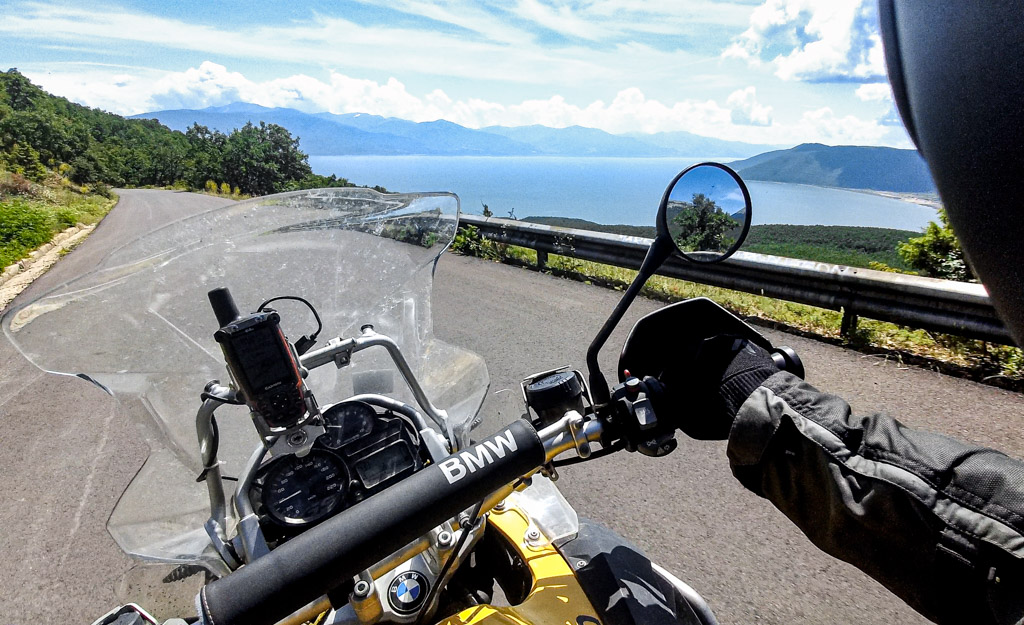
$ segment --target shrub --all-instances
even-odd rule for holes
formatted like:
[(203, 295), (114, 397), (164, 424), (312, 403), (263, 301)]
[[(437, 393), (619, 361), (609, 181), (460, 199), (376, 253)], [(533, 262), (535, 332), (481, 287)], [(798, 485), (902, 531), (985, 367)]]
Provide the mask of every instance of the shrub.
[(22, 145), (15, 142), (5, 157), (6, 165), (16, 173), (22, 175), (31, 180), (39, 181), (46, 177), (47, 171), (45, 167), (41, 162), (39, 153), (29, 145)]
[(960, 281), (970, 281), (975, 277), (966, 262), (962, 249), (949, 223), (945, 210), (939, 210), (940, 225), (931, 221), (921, 237), (911, 239), (898, 245), (898, 253), (907, 264), (927, 276)]
[(230, 195), (232, 192), (232, 187), (227, 183), (225, 182), (220, 184), (220, 193), (224, 195)]
[(0, 195), (31, 195), (33, 191), (31, 182), (22, 175), (18, 173), (9, 173), (0, 172)]
[(96, 182), (103, 178), (102, 172), (95, 160), (85, 155), (80, 155), (75, 157), (71, 160), (70, 179), (74, 182), (84, 185)]
[(472, 256), (477, 256), (482, 239), (479, 229), (471, 225), (460, 226), (457, 232), (450, 248), (452, 252)]
[(459, 228), (451, 246), (452, 251), (460, 254), (478, 257), (491, 260), (502, 260), (505, 246), (493, 242), (482, 236), (478, 228), (470, 224)]
[(892, 267), (884, 263), (876, 261), (868, 261), (868, 268), (874, 270), (892, 273), (905, 273), (900, 270)]
[(207, 180), (205, 184), (205, 191), (209, 193), (217, 193), (218, 189), (217, 183), (212, 180)]
[(52, 233), (51, 217), (45, 212), (20, 199), (0, 203), (0, 267), (4, 267), (16, 261), (29, 251), (49, 241)]
[(57, 209), (54, 213), (54, 217), (59, 228), (62, 229), (76, 225), (80, 220), (80, 215), (78, 211), (68, 207), (63, 207)]

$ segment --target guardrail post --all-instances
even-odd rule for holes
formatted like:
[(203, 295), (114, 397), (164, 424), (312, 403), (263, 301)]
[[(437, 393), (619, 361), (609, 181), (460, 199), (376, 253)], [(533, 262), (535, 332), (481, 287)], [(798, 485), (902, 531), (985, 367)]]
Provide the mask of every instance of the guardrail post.
[(537, 261), (536, 265), (538, 270), (543, 270), (546, 268), (548, 260), (548, 254), (546, 251), (536, 250), (537, 257)]
[(846, 339), (850, 339), (856, 331), (858, 323), (858, 316), (850, 310), (844, 307), (840, 330), (840, 335)]

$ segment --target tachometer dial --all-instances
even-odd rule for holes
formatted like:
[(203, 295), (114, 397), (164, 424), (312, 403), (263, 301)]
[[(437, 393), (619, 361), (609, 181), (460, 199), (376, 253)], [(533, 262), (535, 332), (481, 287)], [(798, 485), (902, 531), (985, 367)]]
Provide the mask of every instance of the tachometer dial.
[(358, 401), (348, 401), (334, 405), (323, 413), (325, 432), (318, 440), (327, 448), (336, 450), (370, 433), (377, 415), (373, 408), (368, 404)]
[(348, 475), (344, 465), (329, 452), (313, 449), (305, 457), (289, 456), (277, 462), (268, 472), (263, 485), (263, 502), (267, 512), (274, 520), (287, 525), (302, 525), (316, 522), (333, 513), (341, 504), (347, 489)]

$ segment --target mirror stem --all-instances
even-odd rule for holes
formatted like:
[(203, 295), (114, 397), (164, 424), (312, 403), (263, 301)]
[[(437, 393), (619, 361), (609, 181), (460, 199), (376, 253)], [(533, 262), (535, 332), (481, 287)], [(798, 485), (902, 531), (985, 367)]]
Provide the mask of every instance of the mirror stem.
[(611, 400), (608, 384), (598, 365), (598, 353), (646, 282), (674, 251), (674, 243), (666, 236), (658, 236), (652, 243), (642, 263), (637, 276), (626, 291), (588, 349), (587, 360), (591, 398), (596, 406), (607, 404)]

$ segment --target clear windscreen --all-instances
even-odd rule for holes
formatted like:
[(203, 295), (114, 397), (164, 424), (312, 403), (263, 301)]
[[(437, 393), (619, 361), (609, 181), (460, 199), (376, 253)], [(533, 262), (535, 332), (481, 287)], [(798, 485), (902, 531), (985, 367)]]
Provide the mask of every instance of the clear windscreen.
[[(324, 326), (317, 348), (333, 337), (356, 337), (365, 323), (396, 341), (432, 403), (448, 412), (448, 424), (459, 445), (465, 445), (488, 385), (486, 367), (478, 356), (433, 338), (430, 307), (431, 277), (437, 258), (455, 236), (459, 200), (452, 194), (384, 195), (368, 189), (329, 189), (283, 194), (231, 205), (172, 224), (114, 250), (97, 269), (3, 316), (3, 332), (29, 360), (46, 371), (84, 376), (114, 394), (142, 429), (152, 453), (117, 505), (107, 527), (124, 551), (143, 558), (173, 562), (217, 563), (202, 526), (210, 514), (205, 485), (195, 482), (201, 470), (195, 424), (201, 393), (209, 380), (229, 380), (219, 345), (212, 336), (219, 327), (206, 296), (212, 288), (229, 287), (243, 315), (273, 297), (289, 295), (306, 299), (318, 310)], [(322, 406), (356, 394), (375, 391), (415, 405), (415, 399), (384, 349), (372, 348), (355, 354), (350, 365), (340, 370), (331, 365), (312, 370), (306, 382)], [(245, 407), (225, 406), (217, 411), (223, 475), (236, 477), (260, 440)], [(281, 313), (283, 330), (292, 341), (317, 329), (314, 317), (300, 304), (284, 301), (271, 305)], [(224, 482), (230, 495), (233, 482)]]

